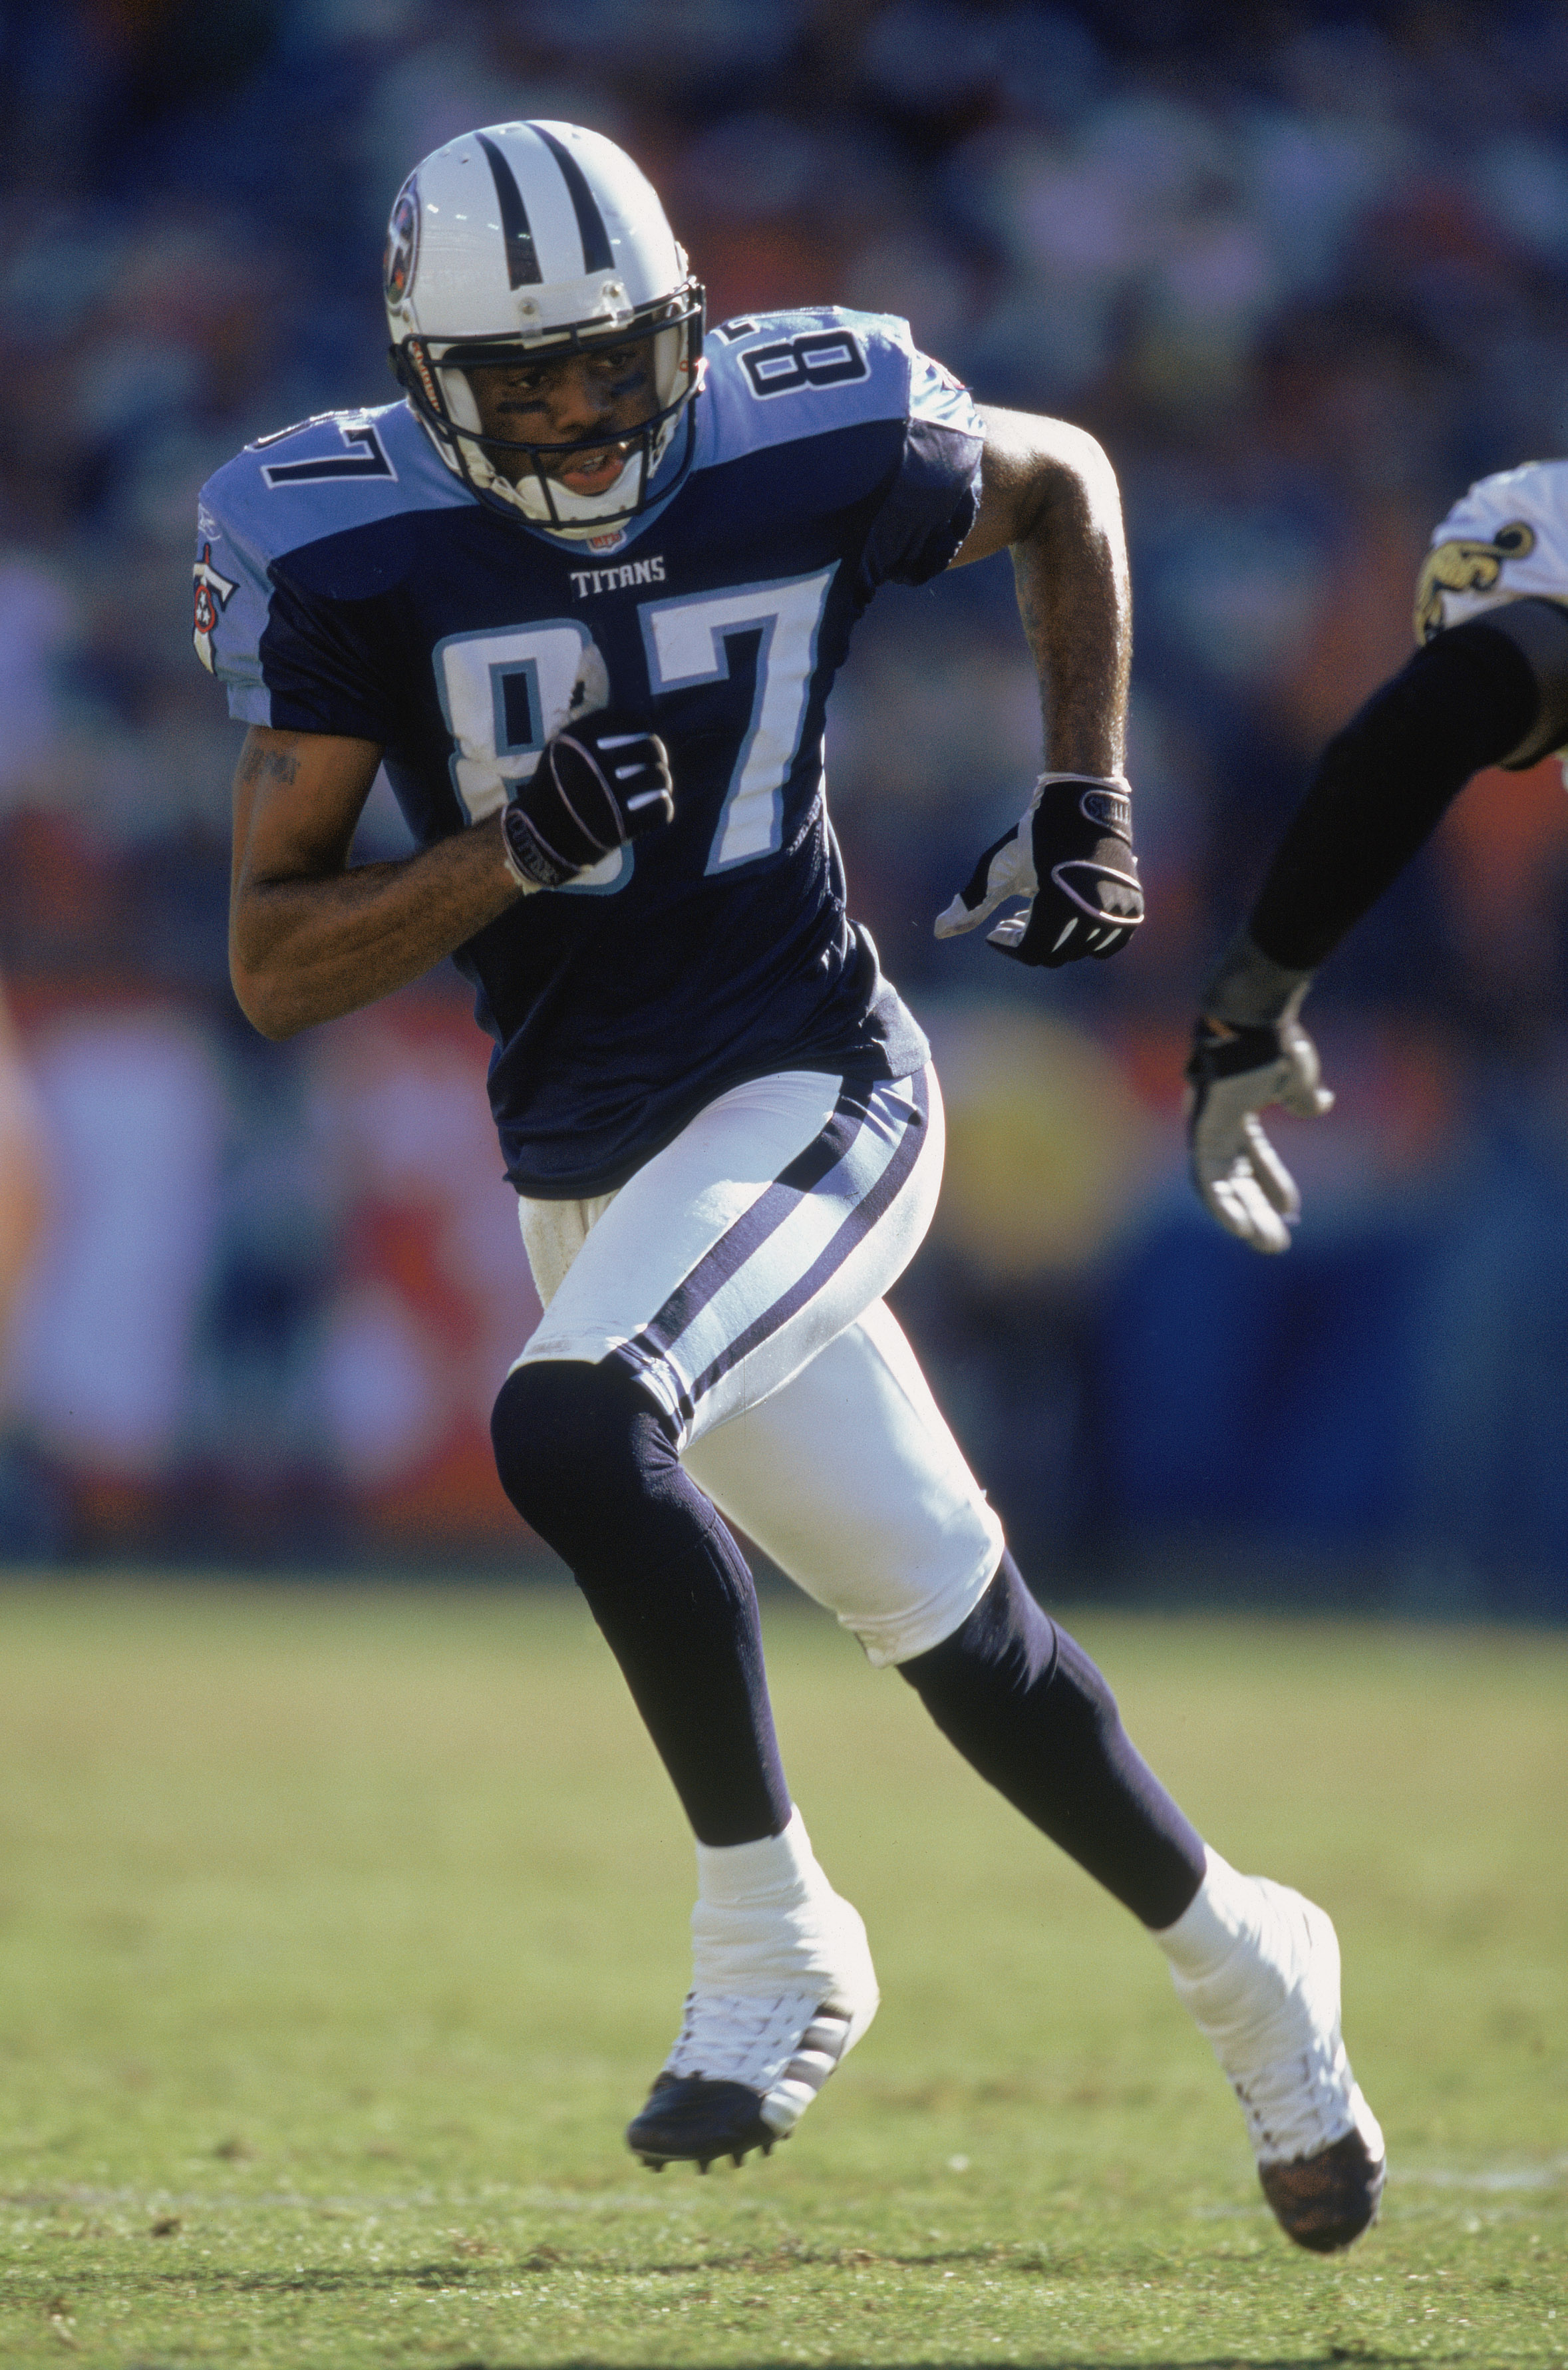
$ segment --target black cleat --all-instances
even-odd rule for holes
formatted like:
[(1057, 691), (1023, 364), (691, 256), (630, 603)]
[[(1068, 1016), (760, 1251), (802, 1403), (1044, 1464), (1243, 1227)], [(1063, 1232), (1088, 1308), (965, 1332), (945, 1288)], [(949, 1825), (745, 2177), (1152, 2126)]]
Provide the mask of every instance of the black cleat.
[(1295, 2242), (1312, 2252), (1330, 2253), (1348, 2246), (1376, 2222), (1387, 2169), (1384, 2157), (1373, 2155), (1359, 2131), (1352, 2131), (1316, 2155), (1288, 2162), (1259, 2166), (1259, 2175), (1264, 2192), (1282, 2228)]
[(647, 2165), (659, 2169), (670, 2160), (694, 2161), (704, 2174), (714, 2160), (727, 2154), (738, 2167), (754, 2147), (770, 2154), (778, 2135), (761, 2120), (761, 2097), (742, 2084), (694, 2077), (678, 2077), (662, 2071), (655, 2081), (647, 2104), (626, 2129), (627, 2145)]
[(856, 1996), (842, 2006), (800, 1989), (755, 1996), (689, 1994), (681, 2034), (643, 2109), (625, 2130), (628, 2146), (645, 2159), (697, 2161), (702, 2168), (726, 2155), (738, 2164), (754, 2148), (769, 2154), (776, 2141), (787, 2135), (876, 2010), (877, 1992), (857, 1919), (864, 1962)]

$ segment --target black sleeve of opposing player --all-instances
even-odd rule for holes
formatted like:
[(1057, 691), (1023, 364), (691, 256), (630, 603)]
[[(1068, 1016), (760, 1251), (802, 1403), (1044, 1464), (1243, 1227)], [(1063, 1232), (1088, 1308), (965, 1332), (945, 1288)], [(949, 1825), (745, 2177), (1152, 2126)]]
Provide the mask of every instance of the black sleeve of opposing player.
[(1517, 638), (1488, 619), (1475, 619), (1443, 632), (1374, 696), (1324, 750), (1308, 791), (1278, 847), (1247, 926), (1253, 942), (1277, 964), (1302, 971), (1315, 968), (1414, 857), (1472, 773), (1518, 754), (1535, 742), (1543, 707), (1543, 684)]

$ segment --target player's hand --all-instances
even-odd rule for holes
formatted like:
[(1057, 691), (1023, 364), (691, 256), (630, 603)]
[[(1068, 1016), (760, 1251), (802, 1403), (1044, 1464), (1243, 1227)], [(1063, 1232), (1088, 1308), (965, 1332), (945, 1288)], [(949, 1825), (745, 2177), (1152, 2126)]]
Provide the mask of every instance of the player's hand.
[(1132, 841), (1130, 793), (1125, 778), (1046, 773), (1038, 780), (1028, 810), (1018, 824), (982, 854), (967, 884), (935, 920), (935, 936), (944, 939), (979, 927), (1006, 898), (1025, 897), (1029, 903), (988, 932), (988, 944), (1026, 964), (1056, 968), (1091, 955), (1103, 960), (1122, 950), (1145, 915)]
[(1294, 1116), (1315, 1117), (1330, 1110), (1335, 1097), (1322, 1084), (1317, 1047), (1289, 1011), (1276, 1023), (1234, 1028), (1201, 1016), (1187, 1064), (1186, 1116), (1193, 1179), (1202, 1201), (1223, 1227), (1259, 1251), (1276, 1254), (1289, 1248), (1289, 1228), (1299, 1214), (1299, 1193), (1260, 1123), (1258, 1113), (1274, 1104)]
[(508, 866), (525, 888), (558, 889), (635, 836), (672, 821), (674, 810), (668, 754), (662, 739), (633, 719), (604, 708), (565, 726), (546, 742), (537, 768), (502, 811), (502, 830)]

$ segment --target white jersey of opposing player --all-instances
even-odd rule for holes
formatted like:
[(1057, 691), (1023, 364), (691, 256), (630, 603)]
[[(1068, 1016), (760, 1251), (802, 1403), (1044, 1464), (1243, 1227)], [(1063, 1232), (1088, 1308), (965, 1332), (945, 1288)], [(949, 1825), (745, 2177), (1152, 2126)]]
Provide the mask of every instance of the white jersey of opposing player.
[(1505, 603), (1539, 597), (1568, 604), (1568, 461), (1529, 463), (1479, 481), (1457, 502), (1435, 530), (1418, 581), (1414, 621), (1417, 640), (1429, 641), (1445, 628), (1464, 622)]

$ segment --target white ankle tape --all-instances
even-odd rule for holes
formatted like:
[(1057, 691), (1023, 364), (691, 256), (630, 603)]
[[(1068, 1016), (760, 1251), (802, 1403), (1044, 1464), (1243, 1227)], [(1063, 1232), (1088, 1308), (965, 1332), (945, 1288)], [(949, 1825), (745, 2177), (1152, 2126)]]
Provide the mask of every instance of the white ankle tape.
[(692, 1913), (693, 1981), (699, 1990), (746, 1996), (829, 1981), (840, 1971), (844, 1955), (844, 1922), (855, 1915), (833, 1892), (813, 1854), (804, 1824), (796, 1809), (782, 1835), (736, 1847), (697, 1846), (699, 1899)]
[(826, 1880), (817, 1862), (800, 1813), (793, 1805), (789, 1823), (781, 1835), (733, 1847), (696, 1846), (699, 1899), (717, 1908), (764, 1906), (785, 1902), (815, 1885), (825, 1886)]
[(1260, 1928), (1260, 1903), (1254, 1881), (1240, 1874), (1211, 1847), (1206, 1846), (1206, 1873), (1197, 1895), (1175, 1923), (1152, 1934), (1180, 1980), (1190, 1983), (1212, 1974), (1222, 1965), (1241, 1939), (1255, 1939)]

